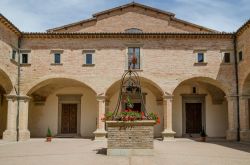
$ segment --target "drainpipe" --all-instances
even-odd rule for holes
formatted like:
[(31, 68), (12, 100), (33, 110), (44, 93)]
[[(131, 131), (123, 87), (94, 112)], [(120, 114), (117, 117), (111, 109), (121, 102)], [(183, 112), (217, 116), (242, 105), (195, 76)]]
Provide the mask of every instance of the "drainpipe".
[(234, 35), (234, 53), (235, 69), (236, 89), (237, 105), (237, 141), (240, 141), (240, 110), (239, 103), (240, 105), (239, 101), (240, 103), (239, 96), (239, 83), (238, 68), (237, 53), (237, 37), (235, 33)]
[(20, 102), (19, 97), (20, 99), (20, 71), (21, 73), (20, 64), (20, 49), (21, 37), (19, 37), (18, 40), (18, 52), (17, 50), (18, 54), (18, 62), (17, 66), (18, 66), (17, 83), (17, 89), (18, 87), (17, 92), (17, 114), (16, 125), (17, 137), (17, 141), (19, 141), (19, 116)]

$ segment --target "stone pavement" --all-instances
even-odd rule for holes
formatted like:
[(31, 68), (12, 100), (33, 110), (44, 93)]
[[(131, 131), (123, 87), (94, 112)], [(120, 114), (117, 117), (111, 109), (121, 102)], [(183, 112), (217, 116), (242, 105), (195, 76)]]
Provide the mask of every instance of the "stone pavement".
[(177, 139), (173, 142), (164, 142), (156, 140), (154, 142), (155, 147), (154, 156), (144, 156), (120, 157), (116, 156), (112, 157), (105, 155), (106, 151), (106, 142), (98, 142), (87, 139), (68, 139), (56, 138), (50, 143), (44, 142), (46, 139), (32, 139), (26, 142), (12, 143), (5, 143), (0, 140), (0, 165), (54, 165), (58, 164), (63, 165), (113, 165), (162, 165), (166, 164), (171, 165), (207, 165), (205, 164), (214, 165), (250, 165), (250, 143), (243, 143), (220, 141), (213, 141), (206, 143), (202, 143), (187, 139)]

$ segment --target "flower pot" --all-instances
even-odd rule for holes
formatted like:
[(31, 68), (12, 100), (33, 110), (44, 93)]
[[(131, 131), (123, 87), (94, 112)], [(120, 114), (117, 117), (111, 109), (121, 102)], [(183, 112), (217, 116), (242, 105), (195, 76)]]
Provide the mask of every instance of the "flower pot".
[(206, 142), (206, 137), (201, 137), (201, 142)]
[(52, 141), (52, 137), (46, 137), (46, 142), (51, 142)]

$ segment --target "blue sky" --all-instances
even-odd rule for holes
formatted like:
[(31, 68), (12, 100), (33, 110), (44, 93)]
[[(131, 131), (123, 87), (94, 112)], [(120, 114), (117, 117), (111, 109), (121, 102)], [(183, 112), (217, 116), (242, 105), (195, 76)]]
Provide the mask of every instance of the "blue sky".
[[(29, 32), (43, 32), (48, 29), (60, 26), (81, 20), (91, 18), (92, 14), (121, 5), (132, 2), (132, 0), (0, 0), (0, 12), (5, 16), (22, 31)], [(137, 2), (177, 14), (175, 17), (216, 30), (230, 32), (236, 31), (242, 24), (250, 18), (250, 0), (135, 0)]]

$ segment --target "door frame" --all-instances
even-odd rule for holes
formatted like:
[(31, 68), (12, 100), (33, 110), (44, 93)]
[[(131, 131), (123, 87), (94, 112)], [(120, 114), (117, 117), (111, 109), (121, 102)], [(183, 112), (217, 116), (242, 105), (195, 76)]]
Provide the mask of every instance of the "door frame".
[(187, 134), (186, 131), (186, 103), (199, 103), (203, 104), (201, 106), (202, 125), (202, 129), (203, 127), (206, 131), (206, 109), (205, 111), (206, 106), (205, 102), (205, 98), (207, 94), (181, 94), (182, 98), (182, 136), (185, 136)]
[[(60, 135), (79, 135), (80, 137), (81, 117), (81, 99), (82, 95), (80, 94), (59, 94), (57, 95), (58, 97), (58, 127), (57, 134)], [(77, 104), (77, 133), (75, 134), (66, 134), (61, 132), (61, 126), (62, 118), (61, 120), (62, 110), (62, 104)]]

